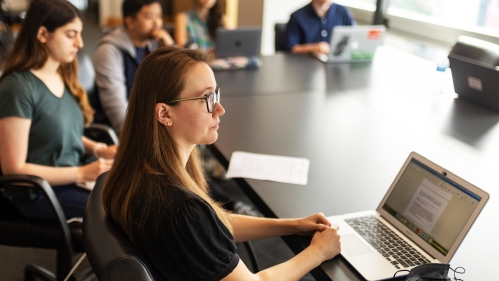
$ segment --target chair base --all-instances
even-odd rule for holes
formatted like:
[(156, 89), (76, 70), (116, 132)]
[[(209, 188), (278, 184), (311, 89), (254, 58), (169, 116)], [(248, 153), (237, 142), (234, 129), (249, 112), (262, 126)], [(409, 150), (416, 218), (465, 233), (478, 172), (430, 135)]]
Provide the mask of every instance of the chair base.
[(56, 281), (56, 277), (55, 274), (43, 267), (38, 265), (32, 264), (28, 264), (25, 268), (24, 272), (25, 276), (24, 280), (27, 281), (36, 281), (37, 279), (45, 281)]
[[(28, 264), (25, 268), (24, 274), (25, 272), (24, 281), (34, 281), (38, 280), (47, 281), (56, 281), (63, 280), (67, 276), (62, 276), (58, 279), (55, 274), (43, 267), (35, 264)], [(91, 268), (88, 268), (81, 273), (78, 277), (71, 276), (68, 280), (73, 281), (90, 281), (95, 279), (95, 274)]]

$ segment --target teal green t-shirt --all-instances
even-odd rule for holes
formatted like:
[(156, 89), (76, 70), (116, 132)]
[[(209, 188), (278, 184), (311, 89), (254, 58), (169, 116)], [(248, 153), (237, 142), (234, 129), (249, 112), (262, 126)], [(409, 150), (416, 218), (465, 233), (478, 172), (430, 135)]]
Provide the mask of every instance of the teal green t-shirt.
[(0, 118), (11, 117), (15, 116), (32, 120), (28, 140), (28, 150), (26, 162), (47, 166), (58, 167), (79, 166), (84, 152), (82, 140), (84, 121), (81, 109), (74, 97), (66, 87), (61, 98), (54, 96), (42, 81), (28, 70), (13, 73), (4, 78), (0, 83)]
[(214, 47), (214, 43), (209, 34), (208, 27), (208, 23), (201, 20), (196, 10), (190, 10), (185, 12), (187, 17), (187, 21), (188, 41), (191, 43), (195, 43), (199, 49), (208, 50)]

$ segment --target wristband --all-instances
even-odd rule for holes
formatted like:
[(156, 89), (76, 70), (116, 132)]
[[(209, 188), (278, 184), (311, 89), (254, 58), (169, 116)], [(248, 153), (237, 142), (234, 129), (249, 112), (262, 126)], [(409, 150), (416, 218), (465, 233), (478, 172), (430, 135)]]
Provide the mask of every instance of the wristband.
[(97, 153), (99, 149), (103, 148), (107, 148), (107, 145), (104, 143), (98, 142), (96, 143), (95, 143), (92, 149), (93, 155), (98, 158)]

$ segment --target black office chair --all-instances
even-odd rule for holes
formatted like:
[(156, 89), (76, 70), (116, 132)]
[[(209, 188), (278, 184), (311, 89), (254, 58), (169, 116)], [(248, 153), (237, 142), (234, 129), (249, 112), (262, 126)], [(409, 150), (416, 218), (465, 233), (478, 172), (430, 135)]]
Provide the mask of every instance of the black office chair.
[(103, 124), (94, 123), (84, 129), (84, 135), (89, 138), (95, 141), (104, 143), (108, 145), (114, 144), (118, 144), (118, 137), (114, 130), (109, 126), (104, 124)]
[(285, 23), (276, 23), (274, 28), (275, 34), (275, 41), (274, 39), (275, 45), (275, 51), (284, 51), (284, 40), (285, 40), (287, 24)]
[[(33, 264), (28, 264), (25, 269), (25, 281), (33, 281), (37, 278), (46, 281), (63, 281), (72, 268), (72, 258), (75, 254), (84, 252), (82, 230), (82, 225), (78, 223), (67, 224), (66, 220), (59, 202), (55, 196), (51, 186), (43, 179), (39, 177), (27, 175), (18, 175), (14, 176), (0, 176), (0, 245), (35, 248), (52, 249), (57, 249), (56, 273), (55, 274), (43, 267)], [(27, 185), (33, 188), (38, 189), (44, 194), (57, 216), (57, 221), (50, 221), (31, 219), (25, 218), (9, 201), (3, 194), (3, 186)], [(95, 140), (94, 134), (101, 138), (99, 141), (109, 144), (117, 144), (117, 137), (113, 130), (103, 125), (94, 124), (90, 127), (85, 129), (86, 136)], [(83, 272), (77, 279), (78, 281), (91, 280), (95, 277), (93, 273), (90, 269)]]
[[(125, 281), (146, 281), (159, 280), (151, 265), (133, 244), (122, 230), (105, 211), (103, 206), (102, 197), (103, 189), (108, 173), (105, 173), (98, 178), (89, 198), (85, 212), (83, 223), (83, 238), (88, 260), (95, 274), (99, 280), (104, 281), (120, 280)], [(244, 246), (245, 246), (254, 270), (259, 270), (257, 261), (251, 244), (245, 241)]]
[(83, 228), (84, 242), (88, 260), (98, 279), (102, 281), (112, 281), (116, 280), (127, 281), (145, 281), (160, 280), (154, 273), (150, 264), (133, 244), (122, 230), (105, 211), (102, 200), (102, 196), (104, 184), (107, 177), (107, 172), (99, 177), (89, 198), (85, 212), (83, 223)]
[[(63, 281), (72, 268), (72, 257), (77, 253), (82, 253), (84, 250), (83, 245), (81, 224), (67, 224), (63, 211), (50, 185), (44, 180), (36, 176), (22, 175), (14, 176), (0, 176), (0, 244), (9, 246), (50, 249), (56, 249), (57, 253), (56, 274), (38, 265), (32, 264), (27, 265), (25, 269), (25, 281), (34, 281), (35, 277), (45, 281)], [(52, 209), (55, 213), (57, 218), (55, 221), (46, 221), (26, 218), (15, 208), (10, 203), (8, 199), (3, 196), (4, 186), (20, 185), (27, 186), (40, 190), (49, 201)], [(94, 277), (91, 270), (86, 270), (77, 280), (90, 280)]]

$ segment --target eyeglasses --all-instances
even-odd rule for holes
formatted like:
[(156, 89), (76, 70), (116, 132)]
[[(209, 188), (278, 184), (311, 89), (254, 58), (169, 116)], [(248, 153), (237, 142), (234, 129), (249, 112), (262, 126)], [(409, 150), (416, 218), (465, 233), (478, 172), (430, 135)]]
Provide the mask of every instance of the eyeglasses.
[(172, 103), (183, 101), (194, 100), (199, 100), (203, 99), (206, 101), (207, 109), (209, 113), (213, 113), (216, 108), (216, 103), (221, 101), (220, 100), (220, 88), (216, 88), (214, 92), (210, 94), (203, 97), (196, 98), (180, 99), (169, 102)]

